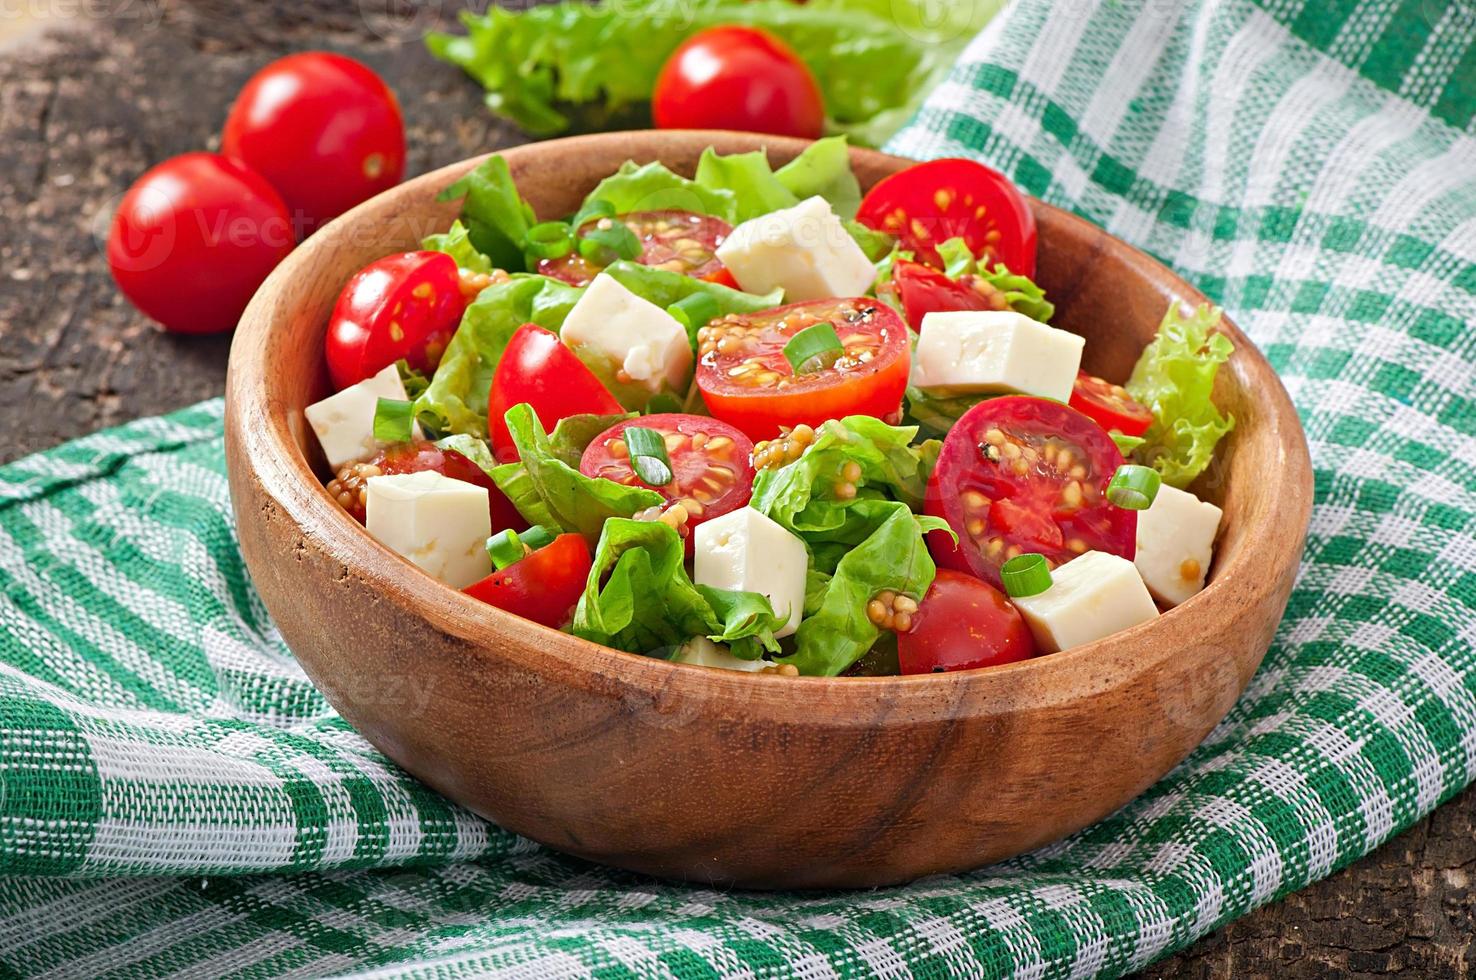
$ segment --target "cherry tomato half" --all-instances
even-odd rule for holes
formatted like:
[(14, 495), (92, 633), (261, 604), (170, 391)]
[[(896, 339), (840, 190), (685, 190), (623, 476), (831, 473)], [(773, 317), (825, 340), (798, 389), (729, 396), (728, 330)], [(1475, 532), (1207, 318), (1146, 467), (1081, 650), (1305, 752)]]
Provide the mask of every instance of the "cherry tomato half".
[[(739, 428), (755, 441), (773, 438), (783, 425), (812, 424), (859, 413), (884, 418), (897, 416), (910, 370), (910, 346), (905, 325), (891, 308), (876, 300), (856, 298), (808, 301), (750, 314), (734, 314), (714, 321), (698, 332), (699, 356), (696, 379), (703, 398), (712, 415)], [(845, 353), (828, 367), (797, 375), (782, 351), (794, 334), (820, 323), (830, 323), (845, 346)]]
[(625, 412), (619, 403), (582, 361), (551, 332), (531, 323), (522, 326), (513, 334), (496, 368), (490, 388), (488, 414), (489, 440), (498, 463), (518, 460), (518, 454), (505, 421), (505, 413), (516, 404), (529, 403), (545, 430), (551, 431), (561, 419), (577, 414), (619, 414)]
[(374, 374), (403, 358), (416, 370), (428, 374), (434, 370), (459, 324), (470, 297), (463, 290), (458, 267), (453, 257), (441, 252), (419, 251), (394, 255), (378, 260), (355, 274), (342, 290), (331, 317), (325, 343), (325, 354), (332, 382), (340, 390)]
[(954, 280), (935, 269), (920, 263), (903, 261), (895, 264), (891, 282), (886, 289), (900, 301), (906, 321), (915, 330), (920, 330), (923, 317), (931, 312), (978, 310), (983, 311), (1010, 309), (1004, 294), (983, 278), (975, 275), (966, 275)]
[(222, 152), (262, 173), (279, 192), (306, 232), (374, 195), (398, 184), (403, 174), (406, 156), (404, 127), (397, 99), (382, 79), (368, 67), (343, 55), (325, 52), (307, 52), (287, 56), (265, 66), (247, 82), (230, 111), (222, 137)]
[(884, 178), (865, 195), (856, 218), (863, 224), (896, 236), (902, 249), (912, 250), (918, 261), (943, 268), (935, 246), (953, 237), (963, 237), (975, 256), (990, 267), (1001, 261), (1011, 272), (1033, 278), (1035, 272), (1037, 228), (1027, 200), (1004, 175), (978, 162), (965, 159), (941, 159), (915, 165)]
[(653, 118), (657, 129), (725, 129), (813, 138), (821, 137), (824, 121), (823, 99), (814, 77), (795, 52), (773, 35), (761, 30), (739, 26), (720, 26), (697, 32), (676, 49), (660, 71), (652, 99)]
[(529, 525), (481, 467), (461, 453), (439, 447), (427, 440), (388, 446), (365, 463), (350, 464), (340, 469), (328, 487), (330, 495), (360, 524), (366, 523), (366, 480), (369, 476), (404, 474), (426, 471), (434, 471), (451, 478), (488, 489), (491, 524), (494, 531), (509, 528), (521, 530)]
[(145, 172), (122, 198), (111, 228), (106, 251), (110, 269), (119, 289), (140, 310), (173, 332), (196, 334), (233, 330), (249, 300), (269, 273), (293, 249), (294, 237), (288, 210), (276, 191), (259, 175), (220, 155), (192, 152), (166, 161)]
[(1057, 402), (1026, 396), (1009, 396), (985, 400), (965, 413), (947, 435), (927, 490), (925, 511), (946, 520), (959, 538), (957, 546), (943, 531), (929, 534), (930, 551), (941, 566), (971, 573), (993, 585), (1000, 586), (999, 567), (1010, 558), (1023, 553), (1041, 553), (1054, 567), (1090, 549), (1133, 559), (1138, 513), (1109, 504), (1104, 492), (1124, 458), (1105, 431), (1085, 415)]
[(1154, 421), (1152, 411), (1138, 402), (1120, 385), (1113, 384), (1083, 371), (1079, 371), (1069, 402), (1070, 406), (1088, 416), (1109, 432), (1115, 429), (1126, 436), (1141, 436)]
[(910, 630), (898, 634), (898, 660), (902, 674), (931, 673), (994, 666), (1028, 659), (1036, 654), (1033, 636), (1015, 606), (999, 590), (974, 576), (947, 569), (940, 569), (913, 618)]
[(579, 471), (586, 476), (604, 478), (630, 486), (646, 486), (633, 471), (623, 434), (631, 426), (652, 429), (663, 435), (673, 475), (671, 483), (653, 488), (666, 500), (680, 503), (689, 515), (683, 535), (699, 524), (748, 504), (755, 475), (751, 459), (754, 444), (737, 428), (710, 417), (682, 414), (656, 414), (618, 423), (594, 439), (583, 453)]
[[(704, 279), (725, 270), (714, 254), (733, 228), (728, 223), (715, 217), (677, 210), (634, 212), (618, 216), (642, 241), (643, 251), (636, 261), (641, 264)], [(586, 286), (603, 268), (574, 252), (561, 258), (540, 260), (535, 272), (578, 286)], [(580, 227), (580, 234), (595, 224), (593, 220)]]
[(465, 593), (487, 603), (548, 627), (557, 628), (567, 623), (585, 587), (592, 563), (589, 547), (581, 534), (561, 534), (547, 545), (465, 589)]

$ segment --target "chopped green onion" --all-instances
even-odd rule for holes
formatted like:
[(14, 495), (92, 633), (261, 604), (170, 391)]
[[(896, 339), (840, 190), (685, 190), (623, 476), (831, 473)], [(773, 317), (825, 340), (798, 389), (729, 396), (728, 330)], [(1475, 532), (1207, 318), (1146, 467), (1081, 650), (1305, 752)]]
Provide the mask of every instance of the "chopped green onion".
[(844, 346), (830, 323), (820, 323), (800, 331), (792, 336), (783, 349), (783, 354), (797, 374), (811, 373), (829, 366), (844, 352)]
[(570, 223), (576, 229), (582, 227), (585, 223), (603, 218), (615, 218), (616, 210), (612, 203), (605, 199), (594, 199), (585, 203)]
[(1023, 598), (1043, 593), (1052, 586), (1052, 577), (1045, 556), (1037, 553), (1029, 553), (1020, 555), (1006, 561), (1000, 569), (1001, 579), (1007, 594), (1012, 598)]
[(578, 245), (581, 256), (593, 263), (601, 266), (608, 265), (619, 259), (631, 260), (639, 257), (644, 250), (640, 240), (628, 226), (614, 219), (602, 218), (591, 228), (583, 233)]
[(411, 401), (380, 398), (377, 402), (373, 422), (373, 435), (376, 441), (384, 443), (401, 443), (411, 441), (413, 432), (413, 420), (412, 405)]
[(560, 258), (572, 252), (575, 247), (574, 235), (570, 226), (564, 222), (553, 221), (536, 224), (526, 232), (524, 252), (531, 259), (536, 260)]
[(631, 426), (622, 431), (622, 435), (626, 443), (633, 470), (638, 478), (648, 486), (657, 487), (664, 486), (672, 481), (673, 475), (663, 435), (656, 430)]
[(716, 299), (704, 292), (695, 292), (667, 307), (667, 312), (685, 328), (690, 337), (695, 339), (697, 331), (719, 316), (721, 311)]
[(511, 529), (506, 529), (488, 538), (485, 547), (496, 570), (502, 570), (552, 542), (555, 536), (554, 532), (541, 525), (535, 525), (520, 533)]
[(1141, 465), (1125, 464), (1118, 468), (1109, 483), (1106, 493), (1109, 502), (1123, 509), (1136, 510), (1146, 510), (1151, 506), (1161, 486), (1161, 475), (1155, 468)]
[(542, 525), (535, 525), (519, 534), (519, 539), (529, 551), (536, 551), (551, 543), (557, 534)]
[(486, 544), (486, 549), (494, 566), (498, 570), (504, 569), (525, 557), (527, 553), (517, 531), (506, 529), (489, 537)]

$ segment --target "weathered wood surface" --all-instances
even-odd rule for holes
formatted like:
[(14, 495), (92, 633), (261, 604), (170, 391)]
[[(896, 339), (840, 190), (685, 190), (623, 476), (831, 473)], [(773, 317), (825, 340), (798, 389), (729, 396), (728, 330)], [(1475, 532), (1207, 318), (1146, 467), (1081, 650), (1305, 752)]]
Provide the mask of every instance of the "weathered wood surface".
[[(0, 339), (0, 463), (104, 426), (182, 406), (222, 391), (229, 337), (181, 338), (159, 333), (114, 292), (99, 245), (99, 227), (130, 180), (149, 165), (172, 154), (214, 144), (230, 98), (252, 71), (276, 55), (306, 48), (332, 48), (360, 57), (384, 75), (403, 100), (410, 137), (410, 169), (413, 174), (522, 138), (481, 110), (479, 92), (458, 73), (429, 59), (416, 39), (435, 19), (450, 19), (459, 3), (433, 0), (419, 10), (393, 0), (234, 2), (230, 0), (41, 0), (0, 8)], [(1359, 976), (1454, 977), (1476, 973), (1476, 790), (1470, 790), (1361, 862), (1278, 903), (1250, 914), (1146, 972), (1145, 976), (1217, 978)], [(48, 29), (22, 20), (34, 14), (57, 21)]]

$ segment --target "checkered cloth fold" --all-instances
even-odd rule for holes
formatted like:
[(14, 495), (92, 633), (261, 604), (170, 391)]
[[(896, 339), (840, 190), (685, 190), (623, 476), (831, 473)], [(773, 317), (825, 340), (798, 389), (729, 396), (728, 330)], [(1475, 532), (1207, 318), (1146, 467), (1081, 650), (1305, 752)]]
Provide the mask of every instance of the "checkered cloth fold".
[(0, 963), (7, 974), (154, 975), (168, 971), (259, 976), (366, 972), (528, 976), (1104, 976), (1125, 973), (1364, 854), (1465, 786), (1476, 774), (1476, 180), (1476, 10), (1465, 0), (1046, 4), (1019, 0), (981, 36), (892, 149), (918, 157), (973, 154), (1006, 170), (1034, 195), (1074, 210), (1164, 259), (1228, 309), (1280, 370), (1305, 421), (1316, 472), (1316, 504), (1304, 566), (1273, 649), (1242, 699), (1188, 760), (1127, 808), (1067, 841), (992, 868), (878, 892), (827, 895), (729, 894), (662, 884), (560, 857), (460, 812), (395, 769), (338, 719), (284, 648), (252, 589), (236, 549), (224, 482), (218, 401), (104, 432), (0, 469), (0, 871)]

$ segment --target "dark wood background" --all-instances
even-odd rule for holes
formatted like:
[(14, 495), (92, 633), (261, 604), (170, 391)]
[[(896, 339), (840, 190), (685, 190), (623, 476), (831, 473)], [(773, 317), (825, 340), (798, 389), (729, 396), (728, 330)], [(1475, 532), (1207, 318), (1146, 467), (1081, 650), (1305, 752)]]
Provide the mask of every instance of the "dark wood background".
[[(406, 112), (412, 174), (524, 139), (483, 110), (478, 89), (460, 73), (429, 58), (418, 41), (425, 28), (453, 22), (459, 0), (313, 0), (193, 0), (30, 0), (0, 5), (0, 421), (0, 463), (131, 418), (170, 410), (221, 393), (230, 338), (168, 336), (134, 312), (112, 287), (100, 243), (117, 196), (147, 167), (171, 155), (218, 144), (218, 132), (233, 94), (253, 71), (280, 53), (326, 47), (356, 56), (380, 72), (397, 92)], [(1476, 975), (1476, 794), (1473, 788), (1367, 858), (1328, 879), (1243, 918), (1147, 971), (1145, 976), (1214, 978), (1358, 976), (1454, 977)]]

